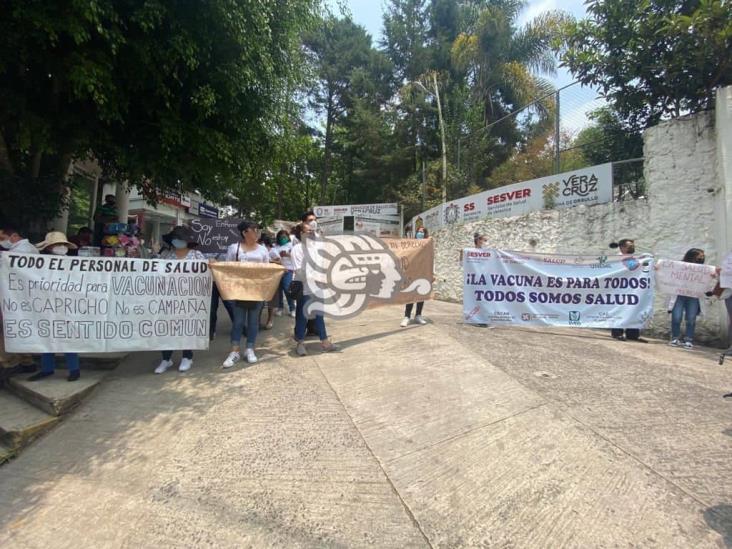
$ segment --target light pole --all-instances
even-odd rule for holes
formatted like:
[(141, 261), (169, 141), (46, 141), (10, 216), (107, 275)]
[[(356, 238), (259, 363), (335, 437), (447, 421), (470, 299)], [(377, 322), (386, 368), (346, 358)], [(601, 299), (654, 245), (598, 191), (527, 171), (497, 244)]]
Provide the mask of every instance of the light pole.
[(420, 87), (428, 94), (434, 95), (436, 99), (438, 110), (438, 120), (440, 128), (441, 140), (442, 172), (442, 203), (446, 203), (447, 169), (446, 141), (444, 123), (442, 112), (441, 103), (436, 72), (432, 70), (431, 74), (434, 91), (428, 90), (420, 81), (412, 81), (411, 83), (418, 85)]

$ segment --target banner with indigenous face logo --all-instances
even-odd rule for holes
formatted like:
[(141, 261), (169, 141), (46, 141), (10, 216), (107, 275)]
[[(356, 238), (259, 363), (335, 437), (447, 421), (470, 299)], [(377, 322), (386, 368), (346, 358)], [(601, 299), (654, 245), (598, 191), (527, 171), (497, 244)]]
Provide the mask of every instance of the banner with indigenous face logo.
[(225, 300), (258, 301), (270, 301), (274, 296), (285, 270), (281, 265), (273, 263), (231, 262), (217, 262), (209, 264), (216, 284), (221, 296)]
[(338, 235), (305, 239), (304, 244), (304, 255), (302, 268), (297, 275), (298, 280), (302, 281), (304, 293), (310, 297), (305, 309), (306, 315), (322, 314), (335, 318), (350, 318), (371, 307), (390, 304), (404, 304), (432, 299), (432, 290), (434, 259), (434, 244), (432, 239), (381, 239), (367, 235)]
[(5, 253), (0, 256), (0, 294), (6, 351), (19, 353), (64, 352), (94, 353), (186, 349), (207, 349), (209, 342), (209, 315), (211, 300), (212, 281), (207, 261), (61, 256)]
[(521, 253), (492, 249), (465, 249), (464, 254), (464, 321), (477, 324), (540, 326), (550, 325), (595, 328), (643, 328), (653, 315), (653, 259), (651, 255), (599, 257)]

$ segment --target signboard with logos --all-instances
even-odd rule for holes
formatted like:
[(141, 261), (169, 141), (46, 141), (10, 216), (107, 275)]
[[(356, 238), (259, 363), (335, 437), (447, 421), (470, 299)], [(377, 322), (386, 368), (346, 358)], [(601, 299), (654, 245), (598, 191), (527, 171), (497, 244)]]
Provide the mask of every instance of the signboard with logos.
[(411, 227), (426, 226), (431, 232), (445, 225), (465, 223), (487, 218), (516, 216), (543, 209), (566, 208), (579, 205), (595, 205), (612, 201), (612, 167), (611, 162), (591, 167), (496, 188), (446, 203), (421, 213), (412, 220)]
[(216, 208), (199, 202), (198, 207), (198, 213), (200, 217), (210, 218), (214, 219), (218, 219), (219, 215), (219, 210)]
[(323, 234), (333, 235), (353, 232), (371, 234), (377, 237), (400, 237), (401, 219), (398, 203), (382, 203), (380, 204), (343, 205), (327, 206), (316, 206), (313, 211), (318, 218), (318, 224)]

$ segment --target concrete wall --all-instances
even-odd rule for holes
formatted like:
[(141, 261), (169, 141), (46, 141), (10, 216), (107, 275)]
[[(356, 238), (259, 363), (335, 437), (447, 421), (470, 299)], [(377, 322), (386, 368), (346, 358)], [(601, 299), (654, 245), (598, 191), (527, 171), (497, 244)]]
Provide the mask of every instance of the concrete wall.
[[(459, 261), (459, 249), (472, 245), (472, 233), (481, 232), (487, 235), (491, 246), (503, 249), (572, 254), (611, 254), (608, 244), (621, 238), (635, 238), (637, 252), (653, 252), (657, 257), (680, 259), (688, 248), (699, 247), (706, 251), (708, 263), (717, 265), (729, 246), (721, 237), (727, 227), (726, 218), (721, 215), (719, 203), (726, 204), (726, 196), (732, 198), (729, 177), (720, 174), (717, 159), (720, 154), (715, 128), (715, 113), (703, 113), (693, 117), (664, 123), (646, 131), (644, 137), (645, 175), (647, 186), (647, 199), (560, 210), (534, 212), (524, 216), (481, 221), (459, 226), (447, 227), (435, 232), (437, 254), (436, 261), (437, 292), (442, 299), (462, 301), (462, 271)], [(721, 343), (722, 334), (726, 334), (726, 315), (721, 304), (710, 300), (708, 309), (697, 325), (697, 340)], [(666, 338), (670, 330), (670, 316), (666, 311), (666, 299), (657, 296), (656, 310), (649, 333)], [(722, 124), (732, 124), (731, 108)], [(731, 139), (732, 130), (728, 130), (727, 139)], [(731, 146), (729, 141), (722, 149)]]

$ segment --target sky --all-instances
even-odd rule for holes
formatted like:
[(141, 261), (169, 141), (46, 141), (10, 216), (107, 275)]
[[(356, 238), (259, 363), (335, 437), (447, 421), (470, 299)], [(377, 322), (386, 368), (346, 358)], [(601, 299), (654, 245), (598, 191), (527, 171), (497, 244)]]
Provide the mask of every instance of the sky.
[[(576, 132), (587, 123), (586, 112), (603, 104), (597, 97), (597, 93), (593, 90), (573, 85), (562, 98), (562, 127), (571, 132)], [(339, 4), (351, 12), (354, 21), (364, 27), (372, 37), (373, 43), (377, 45), (382, 35), (383, 10), (385, 2), (381, 0), (327, 0), (333, 9), (334, 13), (339, 13)], [(519, 19), (520, 26), (546, 11), (562, 9), (576, 18), (583, 18), (586, 12), (583, 0), (530, 0)], [(565, 86), (575, 81), (566, 69), (560, 67), (555, 75), (543, 75), (558, 88)]]

